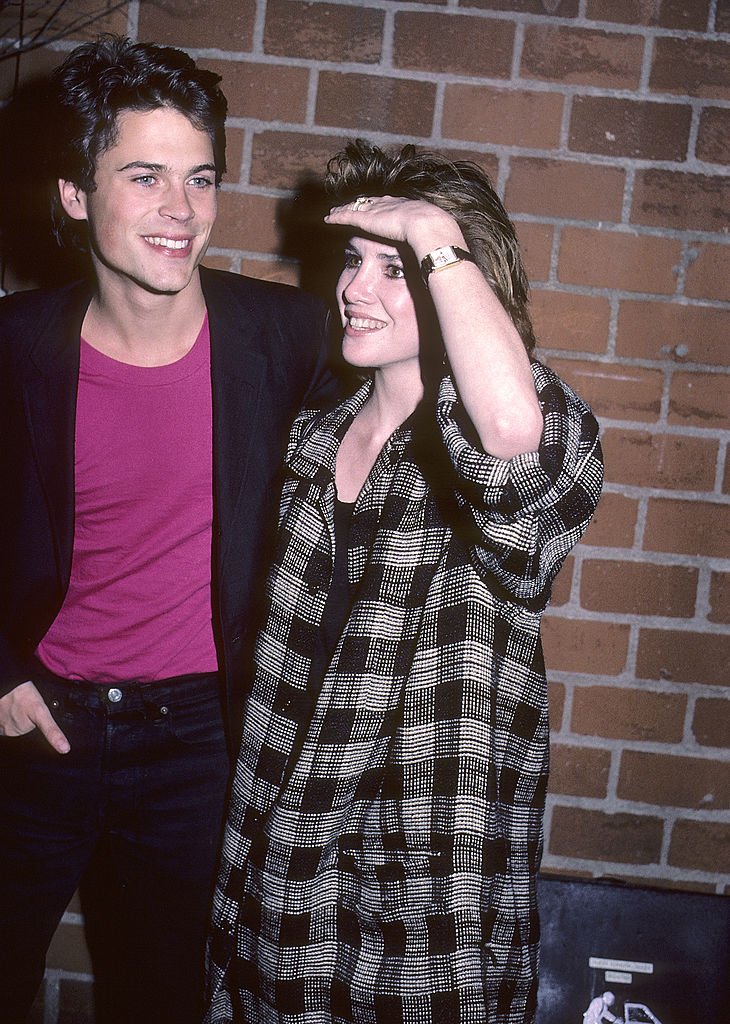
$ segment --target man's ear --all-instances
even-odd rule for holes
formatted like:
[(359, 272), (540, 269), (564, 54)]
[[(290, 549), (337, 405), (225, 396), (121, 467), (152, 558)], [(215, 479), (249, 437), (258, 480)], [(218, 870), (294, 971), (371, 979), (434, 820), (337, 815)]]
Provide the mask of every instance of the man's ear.
[(87, 220), (87, 200), (86, 193), (79, 188), (75, 183), (64, 179), (58, 179), (58, 187), (60, 200), (65, 213), (71, 218), (77, 220)]

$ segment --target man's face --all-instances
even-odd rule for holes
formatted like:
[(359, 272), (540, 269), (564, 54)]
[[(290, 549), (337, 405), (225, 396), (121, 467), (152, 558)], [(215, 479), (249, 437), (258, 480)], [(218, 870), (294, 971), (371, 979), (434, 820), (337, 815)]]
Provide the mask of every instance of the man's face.
[(207, 133), (194, 127), (183, 114), (167, 106), (144, 112), (126, 110), (117, 117), (117, 142), (97, 159), (94, 191), (84, 193), (71, 182), (59, 181), (61, 200), (68, 216), (88, 222), (91, 251), (100, 289), (132, 289), (131, 293), (176, 294), (190, 284), (207, 246), (216, 215), (215, 172), (212, 143)]

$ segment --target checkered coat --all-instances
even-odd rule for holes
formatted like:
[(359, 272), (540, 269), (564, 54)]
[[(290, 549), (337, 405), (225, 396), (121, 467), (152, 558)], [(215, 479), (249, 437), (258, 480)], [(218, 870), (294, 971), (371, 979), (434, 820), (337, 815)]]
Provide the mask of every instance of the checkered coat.
[(233, 786), (210, 943), (208, 1024), (238, 1021), (256, 1024), (524, 1024), (535, 1016), (538, 943), (535, 877), (540, 860), (548, 749), (546, 682), (538, 627), (555, 573), (587, 525), (598, 501), (603, 471), (596, 422), (585, 404), (551, 371), (535, 362), (532, 370), (546, 421), (540, 451), (502, 461), (479, 450), (450, 377), (441, 382), (436, 409), (418, 411), (385, 445), (355, 506), (347, 558), (352, 609), (325, 677), (308, 686), (308, 670), (333, 570), (335, 459), (340, 442), (370, 392), (370, 383), (330, 414), (302, 414), (292, 430), (281, 506), (279, 546), (267, 585), (267, 618), (256, 649), (256, 667)]

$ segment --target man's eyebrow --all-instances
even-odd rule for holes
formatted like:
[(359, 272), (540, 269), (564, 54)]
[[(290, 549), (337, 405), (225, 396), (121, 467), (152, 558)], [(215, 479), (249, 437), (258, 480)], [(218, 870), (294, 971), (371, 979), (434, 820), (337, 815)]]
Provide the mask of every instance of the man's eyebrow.
[[(131, 169), (140, 169), (158, 172), (162, 172), (168, 169), (166, 165), (144, 161), (132, 161), (118, 169), (124, 171)], [(185, 173), (190, 174), (196, 174), (202, 171), (210, 171), (215, 173), (215, 165), (211, 163), (204, 163), (191, 168)]]

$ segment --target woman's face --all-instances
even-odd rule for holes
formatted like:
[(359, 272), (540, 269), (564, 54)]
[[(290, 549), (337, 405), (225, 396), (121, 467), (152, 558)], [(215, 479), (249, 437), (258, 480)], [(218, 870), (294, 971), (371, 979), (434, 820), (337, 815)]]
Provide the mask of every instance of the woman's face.
[(396, 247), (368, 237), (353, 236), (345, 246), (344, 266), (337, 283), (337, 297), (344, 330), (342, 347), (344, 358), (351, 366), (380, 369), (397, 365), (402, 367), (412, 364), (414, 370), (419, 374), (419, 334), (414, 300), (406, 280), (402, 258)]

